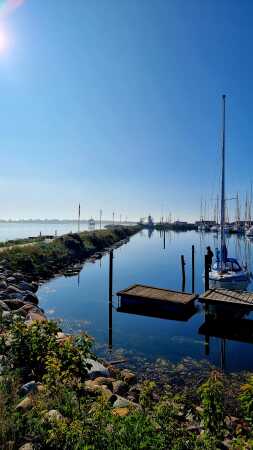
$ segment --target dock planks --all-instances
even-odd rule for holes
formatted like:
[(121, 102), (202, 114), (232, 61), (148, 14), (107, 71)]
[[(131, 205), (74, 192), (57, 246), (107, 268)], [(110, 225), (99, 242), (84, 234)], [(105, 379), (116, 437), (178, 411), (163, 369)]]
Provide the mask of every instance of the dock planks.
[(214, 289), (210, 289), (200, 296), (199, 300), (203, 302), (207, 302), (215, 304), (227, 304), (241, 306), (245, 306), (253, 308), (253, 293), (245, 291), (236, 291), (227, 289), (219, 288)]
[(142, 301), (146, 300), (150, 302), (165, 303), (169, 303), (181, 305), (190, 305), (198, 296), (195, 294), (184, 293), (176, 291), (160, 288), (143, 285), (136, 284), (118, 292), (117, 295), (121, 297), (121, 298), (138, 300), (139, 299)]

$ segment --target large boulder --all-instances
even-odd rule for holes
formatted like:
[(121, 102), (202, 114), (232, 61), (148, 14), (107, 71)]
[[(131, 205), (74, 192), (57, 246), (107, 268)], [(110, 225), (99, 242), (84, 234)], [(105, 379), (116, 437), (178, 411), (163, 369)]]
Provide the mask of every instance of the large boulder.
[(8, 307), (12, 310), (16, 310), (22, 308), (25, 304), (26, 303), (22, 300), (18, 299), (8, 299), (4, 300), (4, 303), (7, 304)]
[(32, 323), (36, 321), (41, 322), (47, 320), (46, 316), (38, 309), (36, 311), (32, 311), (34, 310), (29, 311), (26, 317), (26, 321), (27, 325), (31, 325)]
[(15, 284), (16, 282), (16, 278), (12, 276), (9, 276), (7, 279), (7, 281), (8, 283), (13, 284), (14, 283)]
[(23, 291), (26, 291), (33, 292), (33, 288), (32, 284), (29, 283), (25, 281), (20, 281), (18, 285), (18, 288)]
[(14, 274), (13, 272), (13, 276), (16, 280), (20, 281), (24, 279), (24, 275), (20, 272), (15, 272)]
[(60, 412), (57, 410), (53, 409), (49, 411), (45, 414), (45, 419), (49, 420), (47, 421), (51, 423), (52, 423), (56, 421), (63, 420), (64, 418)]
[(88, 374), (89, 378), (94, 380), (95, 378), (100, 377), (109, 377), (109, 372), (107, 368), (104, 365), (97, 361), (90, 358), (86, 358), (85, 361), (89, 367), (88, 372)]
[(27, 292), (25, 296), (24, 295), (24, 300), (25, 302), (29, 302), (34, 304), (37, 305), (39, 301), (38, 302), (38, 298), (34, 293), (30, 292)]
[(20, 447), (19, 446), (19, 450), (33, 450), (35, 449), (32, 443), (30, 442), (28, 443), (27, 443), (23, 445)]
[(17, 294), (21, 294), (23, 295), (22, 289), (21, 291), (17, 286), (11, 285), (9, 285), (6, 290), (6, 292), (10, 294), (15, 293), (15, 294), (19, 293)]
[(126, 407), (141, 410), (141, 406), (140, 405), (129, 400), (120, 396), (117, 396), (117, 398), (113, 404), (113, 407), (116, 408), (124, 408)]
[(31, 381), (23, 385), (19, 390), (19, 394), (22, 395), (27, 395), (32, 393), (33, 394), (37, 392), (37, 386), (35, 381)]
[(10, 308), (4, 301), (0, 300), (0, 309), (4, 311), (10, 311)]
[(129, 388), (128, 384), (120, 380), (118, 380), (113, 382), (113, 393), (115, 393), (117, 395), (123, 396), (128, 392), (128, 388)]
[(16, 410), (18, 411), (25, 412), (32, 408), (33, 406), (33, 401), (32, 396), (28, 395), (16, 406)]
[(125, 369), (121, 371), (121, 377), (123, 380), (124, 381), (128, 384), (134, 384), (136, 381), (136, 375), (134, 373), (127, 369)]
[[(16, 292), (17, 293), (12, 292), (14, 293), (7, 293), (7, 298), (12, 299), (18, 299), (22, 300), (24, 296), (24, 293)], [(3, 292), (6, 293), (6, 291)]]
[(2, 279), (1, 281), (0, 279), (0, 289), (2, 290), (7, 289), (7, 282), (6, 281)]

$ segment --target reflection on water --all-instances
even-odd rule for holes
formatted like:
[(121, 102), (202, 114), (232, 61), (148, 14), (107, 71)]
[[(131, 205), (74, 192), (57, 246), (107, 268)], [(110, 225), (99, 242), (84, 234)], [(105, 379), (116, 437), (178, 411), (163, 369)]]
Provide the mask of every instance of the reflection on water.
[[(113, 266), (113, 296), (110, 302), (109, 279), (109, 255), (94, 263), (86, 263), (79, 277), (62, 277), (54, 279), (40, 288), (39, 295), (42, 308), (51, 312), (50, 316), (60, 319), (63, 328), (68, 332), (86, 331), (96, 338), (98, 352), (101, 356), (112, 357), (118, 356), (130, 359), (144, 358), (154, 362), (163, 358), (176, 363), (187, 357), (199, 360), (206, 359), (217, 366), (225, 367), (229, 370), (253, 369), (253, 346), (250, 338), (251, 314), (244, 310), (242, 317), (238, 312), (234, 322), (225, 329), (224, 324), (220, 325), (221, 318), (213, 313), (208, 317), (200, 304), (191, 311), (167, 316), (162, 318), (159, 311), (131, 309), (122, 308), (118, 303), (115, 293), (133, 284), (144, 284), (171, 289), (180, 290), (182, 281), (180, 256), (185, 255), (186, 292), (191, 292), (192, 282), (191, 261), (193, 244), (195, 248), (195, 290), (199, 293), (203, 292), (203, 263), (206, 246), (210, 245), (213, 249), (218, 245), (217, 237), (209, 233), (204, 234), (193, 232), (176, 233), (171, 231), (164, 233), (154, 231), (151, 235), (148, 229), (131, 238), (130, 242), (114, 251)], [(231, 236), (228, 240), (228, 248), (230, 254), (247, 263), (250, 270), (252, 266), (252, 243), (243, 237)], [(249, 330), (242, 335), (239, 330)], [(247, 289), (252, 291), (252, 282)], [(233, 327), (236, 327), (236, 333), (232, 334)], [(221, 330), (226, 330), (226, 334), (221, 334)], [(233, 317), (230, 310), (229, 317)]]

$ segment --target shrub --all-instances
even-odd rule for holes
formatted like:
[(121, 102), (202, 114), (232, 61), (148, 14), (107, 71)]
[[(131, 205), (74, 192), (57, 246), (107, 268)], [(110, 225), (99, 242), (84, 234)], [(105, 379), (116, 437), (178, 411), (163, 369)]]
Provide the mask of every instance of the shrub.
[(242, 409), (246, 419), (252, 424), (253, 422), (253, 377), (252, 375), (248, 378), (248, 382), (244, 384), (241, 386), (241, 390), (239, 398), (241, 405)]
[(222, 432), (224, 424), (224, 388), (221, 375), (218, 371), (213, 371), (207, 381), (201, 385), (198, 391), (200, 396), (203, 409), (202, 417), (205, 429), (208, 434), (218, 437), (222, 436)]

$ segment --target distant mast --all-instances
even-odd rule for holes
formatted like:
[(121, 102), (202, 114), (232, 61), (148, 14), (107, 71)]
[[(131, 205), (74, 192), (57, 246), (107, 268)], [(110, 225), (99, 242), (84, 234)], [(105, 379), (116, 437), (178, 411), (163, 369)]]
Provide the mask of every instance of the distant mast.
[(80, 204), (79, 202), (78, 213), (78, 233), (80, 233)]
[(226, 251), (225, 234), (224, 230), (225, 220), (225, 117), (226, 109), (225, 111), (226, 103), (226, 97), (224, 94), (222, 97), (223, 102), (222, 127), (222, 162), (221, 183), (221, 270), (225, 269), (224, 268), (225, 259)]

